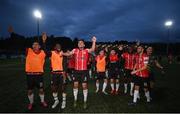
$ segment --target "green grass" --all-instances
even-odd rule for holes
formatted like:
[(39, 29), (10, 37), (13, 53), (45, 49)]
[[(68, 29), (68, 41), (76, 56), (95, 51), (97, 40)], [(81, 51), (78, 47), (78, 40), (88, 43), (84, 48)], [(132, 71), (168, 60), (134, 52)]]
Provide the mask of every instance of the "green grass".
[[(143, 97), (136, 107), (130, 107), (126, 104), (132, 99), (130, 96), (121, 94), (117, 96), (99, 94), (95, 94), (95, 84), (92, 79), (89, 83), (88, 109), (84, 110), (82, 107), (82, 103), (83, 99), (82, 94), (82, 90), (80, 90), (79, 97), (78, 106), (75, 110), (73, 107), (73, 103), (72, 84), (68, 84), (67, 89), (67, 106), (65, 110), (60, 110), (60, 105), (55, 109), (50, 108), (53, 103), (53, 99), (51, 94), (50, 83), (50, 75), (48, 66), (48, 62), (46, 65), (44, 78), (45, 88), (45, 98), (48, 102), (49, 106), (48, 108), (42, 108), (39, 104), (39, 99), (37, 89), (35, 91), (35, 106), (32, 112), (65, 112), (63, 113), (70, 112), (180, 112), (179, 105), (180, 107), (180, 92), (179, 81), (180, 83), (179, 69), (180, 65), (175, 63), (171, 65), (168, 65), (164, 62), (166, 69), (166, 73), (163, 77), (160, 72), (156, 72), (156, 77), (155, 96), (154, 100), (150, 106), (145, 103), (145, 98)], [(9, 60), (0, 60), (0, 98), (0, 112), (28, 112), (27, 107), (28, 101), (26, 93), (27, 92), (26, 87), (26, 76), (24, 72), (24, 64), (18, 59), (13, 59)], [(122, 93), (123, 88), (122, 82), (120, 89)], [(108, 87), (109, 92), (110, 87)]]

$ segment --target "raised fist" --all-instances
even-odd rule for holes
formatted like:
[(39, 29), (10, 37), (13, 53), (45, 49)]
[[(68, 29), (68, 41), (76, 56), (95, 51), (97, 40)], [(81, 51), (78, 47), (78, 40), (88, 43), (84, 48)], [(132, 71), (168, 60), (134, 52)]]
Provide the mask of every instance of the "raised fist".
[(94, 35), (92, 38), (92, 42), (96, 42), (96, 37)]
[(42, 35), (42, 41), (45, 42), (46, 42), (47, 38), (47, 36), (45, 32), (43, 32)]

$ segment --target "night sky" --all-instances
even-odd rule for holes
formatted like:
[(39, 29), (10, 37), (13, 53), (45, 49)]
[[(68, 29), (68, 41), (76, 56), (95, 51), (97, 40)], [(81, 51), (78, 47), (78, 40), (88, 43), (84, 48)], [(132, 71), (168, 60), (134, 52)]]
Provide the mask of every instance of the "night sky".
[(42, 14), (42, 18), (40, 22), (40, 32), (46, 31), (48, 35), (61, 36), (67, 36), (72, 38), (76, 37), (80, 37), (89, 40), (92, 35), (96, 35), (99, 41), (105, 41), (124, 40), (133, 41), (137, 39), (143, 41), (148, 42), (152, 42), (167, 41), (167, 29), (164, 25), (164, 22), (169, 19), (173, 20), (174, 23), (171, 29), (171, 41), (176, 42), (180, 42), (180, 0), (0, 0), (0, 37), (6, 37), (9, 35), (7, 31), (8, 26), (12, 25), (16, 33), (26, 36), (33, 36), (37, 34), (36, 21), (33, 15), (33, 10), (37, 9), (41, 10)]

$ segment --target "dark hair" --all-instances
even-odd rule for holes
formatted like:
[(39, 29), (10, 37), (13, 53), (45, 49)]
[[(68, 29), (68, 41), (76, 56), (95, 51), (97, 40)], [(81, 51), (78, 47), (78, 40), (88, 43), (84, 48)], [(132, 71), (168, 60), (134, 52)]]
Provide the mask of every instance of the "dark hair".
[(35, 41), (31, 44), (38, 43), (39, 45), (41, 44), (37, 41)]
[(112, 49), (109, 51), (115, 50), (113, 51), (117, 52), (117, 48), (110, 48)]
[(54, 46), (59, 45), (61, 48), (61, 44), (57, 43), (56, 42)]
[(80, 41), (85, 42), (85, 40), (83, 39), (79, 39), (78, 42)]
[(145, 48), (143, 45), (138, 45), (137, 48), (140, 47)]
[(146, 50), (147, 49), (150, 48), (154, 48), (151, 46), (147, 46)]
[(56, 42), (53, 48), (55, 49), (57, 44), (58, 46), (59, 44), (61, 50), (62, 48), (61, 44), (57, 43)]
[(100, 53), (101, 51), (105, 52), (105, 50), (103, 49), (101, 49), (97, 52)]

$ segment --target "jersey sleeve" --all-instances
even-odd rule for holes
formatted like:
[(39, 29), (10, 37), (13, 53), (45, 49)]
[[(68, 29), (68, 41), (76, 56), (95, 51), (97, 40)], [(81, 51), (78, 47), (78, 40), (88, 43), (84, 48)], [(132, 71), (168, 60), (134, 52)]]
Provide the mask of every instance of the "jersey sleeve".
[(90, 51), (90, 49), (86, 48), (88, 49), (84, 49), (87, 50), (88, 53), (92, 53)]

